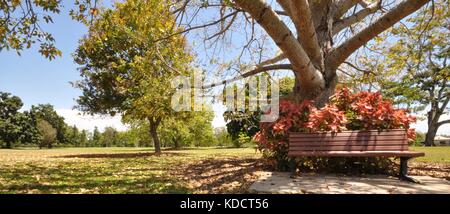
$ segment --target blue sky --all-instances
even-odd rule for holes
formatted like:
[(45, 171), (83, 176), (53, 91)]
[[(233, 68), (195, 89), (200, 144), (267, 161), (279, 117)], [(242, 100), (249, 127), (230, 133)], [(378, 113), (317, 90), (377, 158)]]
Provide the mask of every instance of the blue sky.
[(0, 90), (9, 92), (22, 98), (26, 109), (33, 104), (42, 103), (51, 103), (57, 108), (71, 108), (74, 104), (73, 98), (79, 95), (79, 91), (71, 87), (69, 82), (79, 78), (78, 72), (70, 54), (76, 49), (78, 40), (86, 32), (86, 28), (81, 24), (73, 21), (65, 10), (61, 14), (54, 17), (55, 24), (49, 25), (44, 25), (43, 28), (53, 34), (56, 39), (56, 46), (63, 52), (63, 56), (59, 57), (52, 61), (47, 60), (38, 53), (36, 47), (22, 52), (22, 56), (18, 56), (14, 51), (4, 51), (0, 52)]
[[(72, 125), (75, 124), (81, 128), (92, 130), (96, 125), (101, 129), (108, 125), (122, 130), (127, 127), (120, 123), (120, 118), (81, 116), (78, 111), (72, 109), (75, 104), (75, 98), (80, 95), (80, 91), (72, 87), (69, 82), (79, 79), (79, 74), (77, 70), (77, 66), (73, 61), (71, 55), (77, 47), (78, 41), (87, 31), (86, 27), (79, 23), (72, 20), (68, 14), (68, 5), (60, 14), (54, 16), (54, 24), (48, 25), (43, 25), (43, 28), (53, 34), (56, 40), (56, 45), (63, 53), (62, 57), (59, 57), (52, 61), (47, 60), (38, 53), (36, 47), (23, 51), (21, 57), (12, 51), (6, 51), (0, 52), (0, 91), (5, 91), (21, 97), (24, 103), (24, 109), (29, 109), (31, 105), (43, 103), (49, 103), (55, 106), (58, 112), (66, 118), (66, 122)], [(223, 108), (217, 104), (214, 107), (216, 116), (213, 122), (214, 127), (223, 126), (224, 122), (222, 116)], [(426, 123), (422, 122), (415, 127), (424, 132), (426, 128)], [(447, 125), (441, 129), (440, 133), (450, 133), (450, 126)], [(202, 57), (201, 52), (197, 56)]]

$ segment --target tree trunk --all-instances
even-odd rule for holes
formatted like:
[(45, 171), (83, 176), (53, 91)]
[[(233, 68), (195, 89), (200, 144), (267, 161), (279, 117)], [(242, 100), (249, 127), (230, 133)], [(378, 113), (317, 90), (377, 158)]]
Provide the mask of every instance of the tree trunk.
[(180, 149), (180, 144), (178, 139), (174, 137), (173, 138), (174, 146), (176, 150)]
[(434, 143), (434, 139), (439, 128), (439, 121), (440, 117), (442, 114), (443, 113), (439, 111), (437, 103), (433, 103), (431, 108), (427, 115), (428, 123), (428, 128), (425, 140), (425, 146), (436, 146)]
[(425, 146), (437, 146), (434, 143), (434, 139), (436, 135), (438, 126), (437, 128), (436, 124), (429, 126), (428, 129), (425, 139)]
[(322, 107), (326, 105), (329, 101), (330, 96), (334, 94), (337, 83), (337, 79), (336, 70), (329, 70), (325, 73), (329, 73), (328, 78), (326, 75), (325, 82), (325, 87), (318, 86), (302, 86), (300, 78), (295, 78), (295, 84), (292, 97), (296, 101), (301, 101), (306, 99), (310, 100), (314, 100), (316, 107)]
[(12, 143), (10, 142), (6, 142), (5, 148), (10, 149), (12, 148)]
[(152, 118), (148, 118), (150, 126), (150, 132), (154, 145), (155, 150), (155, 154), (157, 154), (157, 155), (161, 154), (161, 146), (158, 135), (157, 130), (157, 129), (159, 125), (160, 119), (158, 118), (156, 119)]

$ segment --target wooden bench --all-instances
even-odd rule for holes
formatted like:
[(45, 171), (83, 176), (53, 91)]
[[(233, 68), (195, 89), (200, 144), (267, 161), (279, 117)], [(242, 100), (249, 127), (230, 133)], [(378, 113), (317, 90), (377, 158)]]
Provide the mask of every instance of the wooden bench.
[(289, 146), (288, 155), (291, 159), (290, 167), (291, 171), (291, 177), (294, 177), (297, 167), (295, 157), (400, 157), (400, 169), (399, 178), (411, 182), (418, 182), (407, 175), (407, 163), (409, 159), (426, 155), (422, 152), (408, 151), (408, 142), (405, 130), (397, 129), (383, 131), (345, 131), (337, 133), (305, 133), (293, 132), (289, 133)]

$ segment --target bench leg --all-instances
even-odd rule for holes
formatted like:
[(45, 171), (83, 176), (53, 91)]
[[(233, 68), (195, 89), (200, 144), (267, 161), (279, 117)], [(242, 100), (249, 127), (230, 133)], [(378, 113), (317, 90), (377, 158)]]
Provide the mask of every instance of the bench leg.
[(402, 180), (415, 183), (420, 183), (419, 181), (413, 178), (408, 176), (407, 174), (408, 170), (408, 164), (407, 166), (408, 160), (411, 158), (407, 157), (400, 157), (400, 173), (399, 178)]
[(296, 178), (296, 173), (297, 165), (295, 159), (296, 158), (291, 158), (289, 161), (290, 177), (291, 178)]

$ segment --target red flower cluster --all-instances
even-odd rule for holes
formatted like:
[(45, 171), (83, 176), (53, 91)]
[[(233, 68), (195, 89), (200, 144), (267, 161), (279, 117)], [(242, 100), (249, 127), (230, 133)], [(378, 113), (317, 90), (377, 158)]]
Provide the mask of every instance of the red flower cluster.
[(306, 125), (310, 132), (320, 132), (325, 131), (338, 132), (346, 129), (345, 126), (347, 120), (344, 114), (344, 111), (340, 111), (336, 105), (332, 104), (328, 104), (321, 109), (313, 108), (309, 115), (309, 119)]
[(331, 102), (322, 108), (318, 109), (313, 105), (313, 101), (306, 100), (298, 104), (296, 103), (284, 100), (280, 102), (280, 116), (278, 120), (272, 123), (260, 123), (260, 131), (254, 136), (254, 140), (258, 143), (260, 150), (274, 152), (282, 150), (287, 148), (287, 134), (292, 131), (299, 132), (338, 132), (344, 130), (351, 130), (394, 129), (402, 128), (407, 130), (408, 137), (411, 141), (415, 139), (415, 130), (410, 128), (410, 124), (416, 120), (415, 117), (408, 115), (406, 110), (394, 108), (392, 102), (383, 98), (379, 92), (375, 93), (366, 92), (352, 93), (348, 88), (344, 88), (337, 91), (331, 98)]
[(410, 129), (410, 124), (416, 121), (415, 117), (407, 114), (407, 111), (403, 109), (396, 109), (390, 100), (383, 99), (383, 98), (380, 92), (373, 93), (367, 92), (360, 92), (353, 95), (348, 88), (341, 89), (332, 97), (331, 102), (339, 106), (341, 110), (345, 111), (345, 115), (347, 116), (349, 122), (346, 127), (350, 130), (394, 129), (402, 128), (408, 130), (408, 136), (412, 141), (415, 137), (415, 131)]

